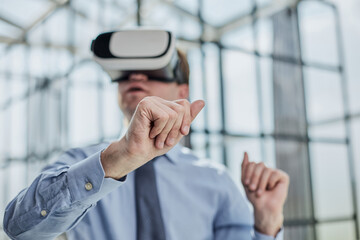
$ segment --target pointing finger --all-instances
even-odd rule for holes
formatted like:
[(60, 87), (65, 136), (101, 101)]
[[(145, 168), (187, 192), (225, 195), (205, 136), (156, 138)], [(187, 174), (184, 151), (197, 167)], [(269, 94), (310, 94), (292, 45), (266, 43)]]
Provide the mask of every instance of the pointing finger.
[(205, 106), (205, 102), (202, 100), (198, 100), (191, 103), (190, 107), (190, 111), (192, 120), (192, 122), (203, 108)]

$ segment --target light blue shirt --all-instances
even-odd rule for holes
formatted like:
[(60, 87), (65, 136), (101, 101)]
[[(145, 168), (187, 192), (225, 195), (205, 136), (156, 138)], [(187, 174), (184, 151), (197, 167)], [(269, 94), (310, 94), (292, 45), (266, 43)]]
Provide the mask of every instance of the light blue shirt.
[[(73, 149), (61, 156), (57, 162), (47, 167), (34, 181), (31, 186), (23, 190), (7, 206), (4, 217), (4, 229), (9, 236), (14, 239), (52, 239), (64, 232), (70, 240), (136, 240), (136, 225), (134, 179), (133, 172), (129, 173), (125, 181), (119, 181), (109, 178), (104, 178), (104, 172), (100, 160), (100, 152), (106, 148), (108, 144), (100, 144), (85, 148)], [(162, 156), (154, 163), (159, 197), (167, 240), (248, 240), (252, 239), (261, 240), (269, 240), (275, 238), (255, 232), (253, 226), (253, 217), (244, 198), (234, 183), (226, 172), (224, 167), (196, 157), (187, 148), (177, 145), (166, 154)], [(277, 235), (276, 240), (283, 239), (283, 230)]]

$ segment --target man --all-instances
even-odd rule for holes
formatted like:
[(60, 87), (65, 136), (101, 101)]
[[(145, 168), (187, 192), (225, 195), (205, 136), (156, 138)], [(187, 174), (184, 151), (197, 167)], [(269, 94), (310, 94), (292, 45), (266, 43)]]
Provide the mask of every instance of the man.
[[(133, 30), (100, 35), (93, 44), (94, 54), (104, 60), (97, 60), (111, 76), (113, 81), (118, 81), (119, 106), (128, 120), (129, 124), (126, 134), (117, 141), (68, 151), (54, 164), (45, 168), (43, 172), (7, 206), (4, 218), (4, 229), (12, 239), (52, 239), (66, 231), (67, 239), (124, 239), (128, 240), (195, 239), (238, 240), (257, 239), (282, 239), (283, 207), (286, 198), (289, 181), (288, 176), (282, 171), (268, 168), (261, 164), (250, 162), (246, 153), (241, 167), (242, 179), (248, 198), (254, 207), (254, 216), (250, 213), (245, 200), (224, 169), (194, 156), (189, 150), (178, 145), (181, 138), (189, 133), (190, 124), (205, 105), (201, 99), (192, 103), (187, 101), (189, 90), (188, 86), (189, 70), (185, 56), (180, 52), (175, 51), (173, 36), (169, 32), (159, 31)], [(149, 52), (166, 47), (164, 53), (138, 56), (133, 52), (141, 49), (145, 52)], [(144, 38), (154, 42), (152, 47), (148, 49), (144, 48)], [(130, 62), (137, 66), (127, 71), (121, 65)], [(156, 62), (168, 63), (162, 68), (147, 65)], [(156, 45), (161, 40), (164, 44)]]

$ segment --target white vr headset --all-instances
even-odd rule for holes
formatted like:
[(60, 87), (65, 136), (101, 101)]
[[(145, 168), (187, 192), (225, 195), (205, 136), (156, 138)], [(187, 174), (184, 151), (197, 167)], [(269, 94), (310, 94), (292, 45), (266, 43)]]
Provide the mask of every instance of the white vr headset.
[(180, 63), (175, 46), (175, 38), (171, 32), (163, 30), (136, 29), (134, 30), (127, 30), (103, 33), (99, 35), (92, 41), (91, 48), (94, 60), (101, 65), (104, 70), (109, 74), (113, 82), (124, 81), (128, 80), (129, 75), (133, 73), (142, 73), (147, 75), (150, 80), (154, 80), (166, 82), (176, 82), (180, 84), (185, 83), (185, 77), (180, 69)]

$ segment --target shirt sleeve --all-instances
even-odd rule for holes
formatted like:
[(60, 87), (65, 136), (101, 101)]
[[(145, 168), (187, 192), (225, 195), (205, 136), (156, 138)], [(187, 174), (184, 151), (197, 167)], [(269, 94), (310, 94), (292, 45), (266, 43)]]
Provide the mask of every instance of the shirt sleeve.
[(218, 209), (219, 209), (214, 222), (214, 228), (215, 240), (220, 240), (224, 239), (231, 240), (283, 240), (283, 227), (279, 232), (276, 237), (265, 235), (258, 232), (254, 229), (254, 217), (248, 206), (248, 202), (244, 196), (241, 193), (238, 188), (228, 174), (224, 172), (221, 184), (222, 189)]
[(101, 164), (100, 158), (101, 150), (87, 157), (81, 149), (73, 149), (64, 154), (56, 163), (46, 168), (32, 183), (29, 187), (21, 191), (8, 205), (5, 210), (4, 219), (4, 231), (13, 239), (52, 239), (75, 226), (91, 208), (95, 206), (97, 201), (116, 188), (123, 184), (123, 181), (118, 181), (108, 178), (104, 178), (105, 174)]

